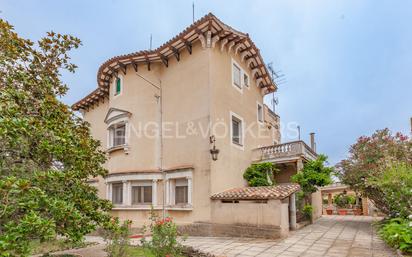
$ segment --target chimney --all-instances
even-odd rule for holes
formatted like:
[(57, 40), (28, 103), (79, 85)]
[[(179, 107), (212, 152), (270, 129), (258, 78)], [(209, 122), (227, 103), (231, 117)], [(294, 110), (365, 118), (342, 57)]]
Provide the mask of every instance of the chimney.
[(410, 119), (410, 123), (411, 129), (410, 127), (411, 130), (410, 132), (411, 134), (412, 137), (412, 116)]
[(315, 138), (315, 134), (316, 133), (312, 132), (310, 134), (310, 141), (311, 149), (316, 152), (316, 147)]

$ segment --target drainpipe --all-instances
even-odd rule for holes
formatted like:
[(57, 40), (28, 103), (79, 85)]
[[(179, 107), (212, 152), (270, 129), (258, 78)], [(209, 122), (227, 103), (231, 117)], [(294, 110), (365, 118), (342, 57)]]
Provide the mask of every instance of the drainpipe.
[(312, 132), (310, 134), (310, 142), (311, 148), (315, 153), (316, 151), (316, 147), (315, 138), (315, 134), (316, 133)]
[(289, 210), (290, 224), (290, 229), (292, 230), (296, 230), (297, 226), (296, 211), (296, 194), (294, 193), (292, 193), (289, 198)]

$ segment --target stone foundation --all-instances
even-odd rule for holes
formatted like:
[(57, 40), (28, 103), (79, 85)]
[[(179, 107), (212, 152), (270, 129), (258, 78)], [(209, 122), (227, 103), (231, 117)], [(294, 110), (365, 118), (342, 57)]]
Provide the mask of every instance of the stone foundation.
[(220, 237), (242, 237), (257, 238), (276, 239), (281, 237), (281, 231), (279, 227), (273, 226), (256, 226), (245, 224), (234, 224), (236, 225), (227, 224), (207, 223), (200, 222), (187, 225), (179, 226), (178, 229), (179, 233), (183, 235), (195, 236)]

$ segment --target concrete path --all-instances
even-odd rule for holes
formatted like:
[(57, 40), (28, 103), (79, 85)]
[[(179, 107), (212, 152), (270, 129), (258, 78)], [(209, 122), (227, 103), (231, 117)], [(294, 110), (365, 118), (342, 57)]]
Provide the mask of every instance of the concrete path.
[(190, 237), (186, 240), (185, 245), (189, 245), (204, 252), (208, 252), (220, 257), (245, 256), (274, 257), (272, 256), (309, 256), (313, 257), (318, 256), (338, 257), (342, 256), (365, 257), (380, 256), (384, 257), (397, 256), (395, 252), (388, 248), (384, 242), (378, 238), (372, 227), (372, 223), (375, 219), (371, 217), (355, 216), (324, 216), (311, 225), (291, 233), (287, 239), (280, 240), (243, 239), (235, 238), (199, 237)]
[[(318, 256), (339, 257), (388, 257), (397, 256), (395, 252), (388, 248), (384, 242), (378, 238), (372, 227), (372, 222), (377, 219), (371, 217), (355, 216), (324, 216), (318, 220), (313, 224), (291, 233), (286, 239), (272, 240), (241, 238), (207, 237), (189, 237), (184, 243), (184, 245), (190, 246), (203, 252), (212, 254), (219, 257), (230, 257), (237, 256), (241, 257), (252, 256), (267, 257), (282, 256), (286, 257), (293, 256), (307, 256), (314, 257)], [(99, 237), (87, 237), (85, 240), (99, 244), (88, 248), (74, 250), (64, 251), (64, 253), (76, 253), (86, 257), (103, 257), (107, 256), (103, 239)], [(130, 243), (137, 245), (140, 241), (135, 239)]]

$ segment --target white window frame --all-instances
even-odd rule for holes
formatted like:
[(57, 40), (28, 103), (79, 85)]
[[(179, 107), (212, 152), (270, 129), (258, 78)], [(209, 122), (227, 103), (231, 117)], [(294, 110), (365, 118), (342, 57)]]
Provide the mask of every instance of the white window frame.
[[(169, 209), (191, 209), (193, 205), (192, 199), (193, 191), (193, 177), (192, 172), (191, 170), (187, 170), (185, 171), (171, 172), (166, 174), (165, 178), (166, 180), (166, 205), (167, 203)], [(187, 181), (188, 193), (188, 203), (185, 205), (176, 205), (175, 200), (175, 190), (176, 186), (175, 184), (176, 180), (180, 180), (178, 179), (186, 179)]]
[[(259, 124), (263, 124), (264, 122), (264, 111), (263, 104), (262, 104), (258, 102), (257, 103), (257, 107), (256, 111), (257, 115), (257, 121)], [(261, 114), (262, 120), (259, 120), (259, 106), (261, 109)]]
[[(115, 183), (123, 183), (123, 200), (122, 204), (114, 204), (114, 209), (137, 209), (150, 210), (152, 205), (156, 209), (162, 207), (158, 205), (157, 197), (158, 191), (158, 181), (162, 180), (163, 176), (161, 173), (137, 173), (139, 174), (116, 175), (107, 177), (105, 180), (106, 186), (106, 199), (112, 202), (112, 185)], [(137, 204), (132, 204), (132, 186), (148, 185), (151, 183), (152, 189), (152, 203), (150, 204), (145, 203)]]
[[(110, 122), (107, 126), (107, 148), (109, 152), (113, 150), (120, 149), (124, 149), (127, 154), (129, 150), (130, 126), (129, 123), (129, 118), (127, 117), (123, 117), (114, 120)], [(118, 145), (114, 146), (114, 131), (113, 127), (115, 126), (122, 125), (124, 124), (125, 128), (125, 141), (123, 145)]]
[[(154, 192), (153, 189), (153, 182), (149, 180), (133, 180), (135, 181), (131, 181), (131, 189), (130, 187), (131, 193), (130, 191), (131, 199), (131, 204), (134, 205), (149, 205), (149, 206), (153, 204), (153, 194), (157, 192)], [(133, 187), (140, 187), (138, 186), (143, 187), (152, 187), (151, 189), (152, 197), (152, 201), (149, 203), (133, 203)]]
[[(233, 86), (241, 93), (243, 93), (243, 89), (246, 88), (249, 90), (250, 88), (250, 77), (249, 73), (246, 72), (239, 63), (237, 63), (232, 57), (231, 66), (231, 70), (232, 86)], [(240, 72), (240, 84), (238, 87), (234, 82), (234, 71), (233, 69), (234, 65), (239, 68)], [(244, 76), (246, 75), (247, 77), (247, 84), (245, 84)]]
[[(231, 67), (231, 72), (232, 86), (237, 89), (240, 93), (243, 93), (243, 70), (241, 66), (233, 59), (232, 58)], [(240, 76), (240, 85), (238, 86), (235, 84), (234, 79), (234, 66), (237, 66), (239, 68)]]
[[(245, 127), (245, 123), (243, 118), (239, 115), (231, 111), (230, 110), (230, 115), (229, 119), (230, 125), (230, 141), (232, 146), (234, 146), (239, 149), (244, 150), (244, 141), (245, 135), (244, 136)], [(241, 122), (240, 141), (241, 142), (240, 145), (236, 143), (233, 142), (233, 124), (232, 122), (233, 116)]]
[[(113, 78), (112, 87), (112, 94), (114, 98), (118, 97), (122, 95), (124, 90), (124, 80), (123, 75), (119, 74), (118, 73), (117, 77), (115, 76), (113, 76), (114, 80)], [(116, 86), (117, 80), (118, 77), (120, 79), (120, 93), (118, 94), (116, 94), (117, 84)]]
[[(116, 122), (112, 124), (108, 127), (109, 137), (109, 148), (117, 147), (121, 147), (127, 145), (126, 139), (127, 137), (127, 123), (123, 121), (119, 122)], [(119, 127), (123, 127), (124, 125), (124, 143), (115, 145), (116, 137), (116, 132), (118, 131)]]
[[(123, 205), (125, 203), (124, 192), (125, 188), (122, 182), (120, 181), (115, 182), (111, 183), (111, 194), (109, 199), (113, 204), (114, 205)], [(118, 185), (122, 185), (122, 201), (119, 203), (115, 203), (113, 200), (113, 186), (114, 184)]]

